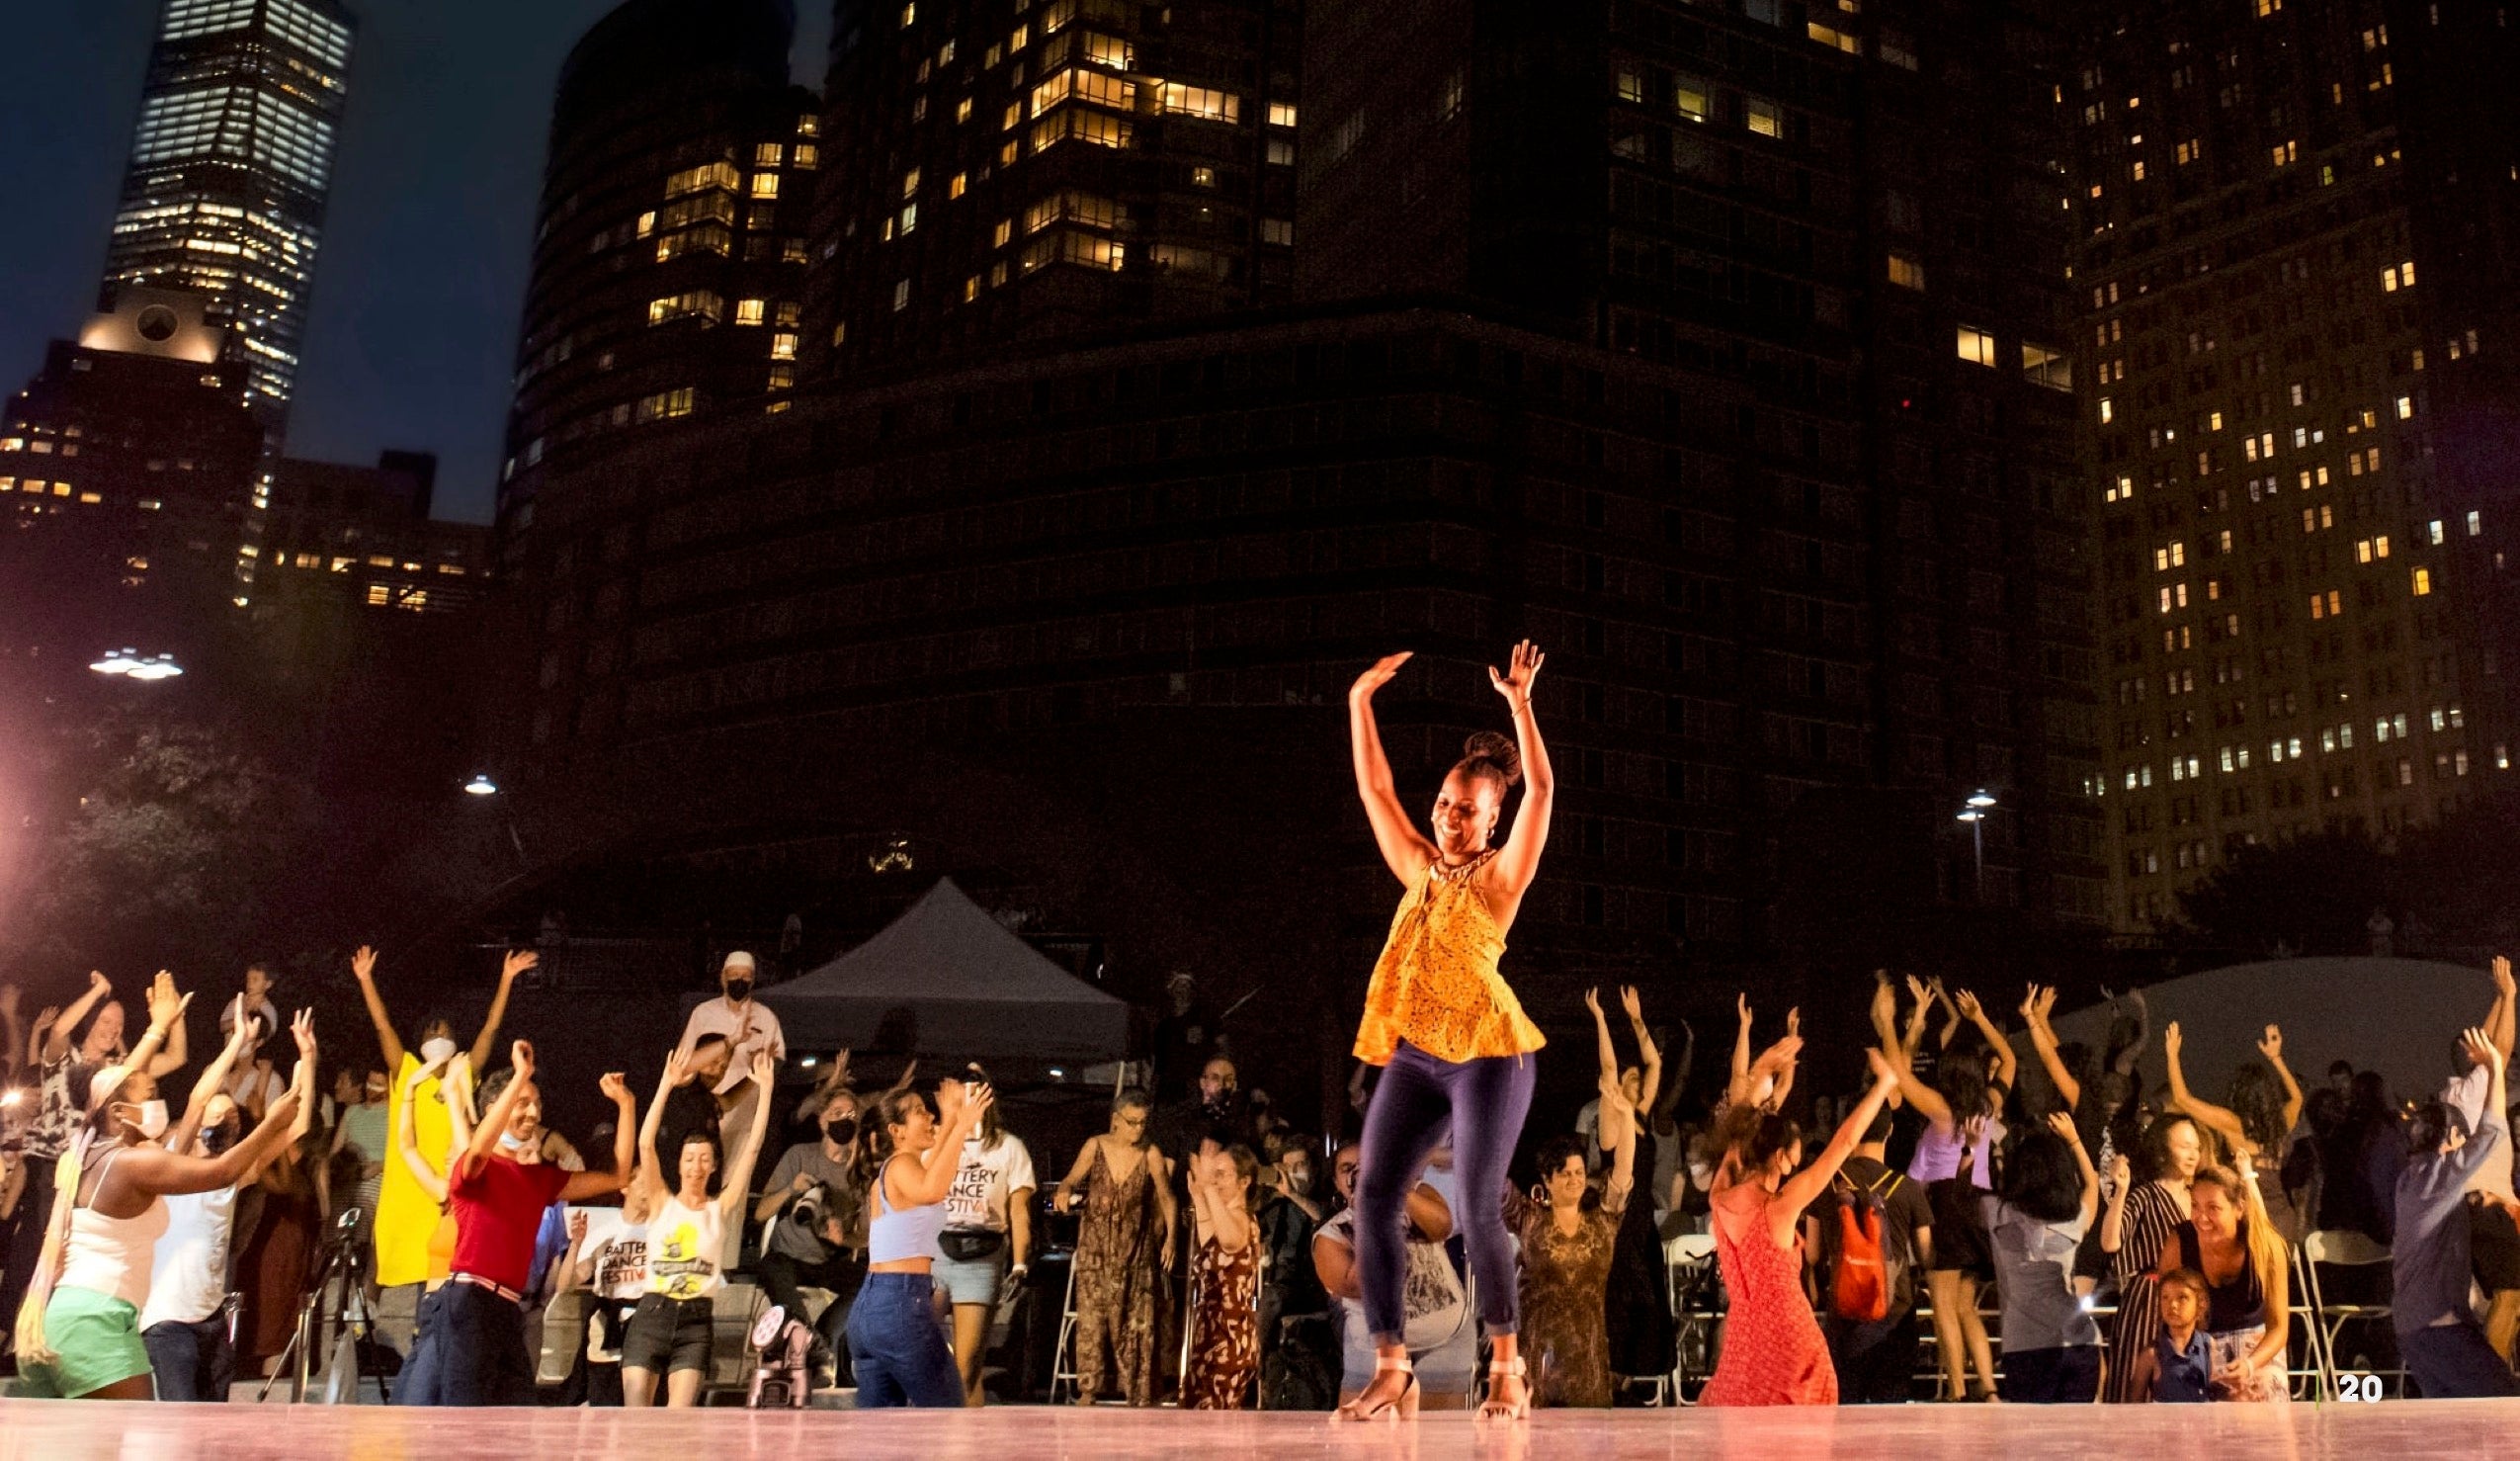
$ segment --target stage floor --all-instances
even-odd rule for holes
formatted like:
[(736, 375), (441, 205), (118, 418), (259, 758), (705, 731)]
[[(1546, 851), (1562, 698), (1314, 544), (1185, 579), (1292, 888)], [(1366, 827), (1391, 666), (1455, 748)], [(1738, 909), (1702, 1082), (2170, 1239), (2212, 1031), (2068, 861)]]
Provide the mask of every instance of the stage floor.
[(1425, 1416), (1413, 1425), (1334, 1425), (1322, 1415), (1005, 1408), (970, 1413), (545, 1410), (415, 1411), (366, 1407), (194, 1406), (0, 1401), (0, 1461), (175, 1461), (179, 1458), (430, 1458), (434, 1461), (623, 1456), (628, 1461), (729, 1461), (733, 1456), (909, 1458), (925, 1461), (1027, 1461), (1031, 1458), (1199, 1458), (1264, 1454), (1271, 1461), (1317, 1457), (1630, 1458), (1716, 1455), (1815, 1458), (1934, 1454), (2111, 1458), (2221, 1454), (2295, 1460), (2509, 1453), (2520, 1401), (2392, 1402), (2374, 1405), (2072, 1408), (1920, 1406), (1836, 1410), (1552, 1412), (1519, 1426), (1476, 1426), (1466, 1415)]

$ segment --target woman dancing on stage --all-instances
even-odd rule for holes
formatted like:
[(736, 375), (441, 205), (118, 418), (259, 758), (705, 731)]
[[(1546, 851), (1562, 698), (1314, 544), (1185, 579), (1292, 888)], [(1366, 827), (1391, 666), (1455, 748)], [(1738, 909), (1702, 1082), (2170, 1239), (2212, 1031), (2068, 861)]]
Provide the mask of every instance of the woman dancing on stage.
[[(1416, 1385), (1404, 1341), (1402, 1207), (1429, 1156), (1449, 1129), (1464, 1203), (1459, 1215), (1492, 1350), (1491, 1388), (1480, 1416), (1517, 1418), (1529, 1414), (1529, 1391), (1519, 1350), (1516, 1261), (1501, 1210), (1507, 1168), (1533, 1093), (1537, 1068), (1529, 1057), (1546, 1043), (1497, 970), (1505, 939), (1538, 869), (1554, 801), (1554, 780), (1530, 699), (1544, 655), (1528, 641), (1515, 645), (1507, 672), (1489, 668), (1491, 683), (1512, 710), (1516, 738), (1485, 731), (1472, 736), (1436, 797), (1429, 836), (1418, 833), (1401, 808), (1374, 716), (1371, 698), (1411, 656), (1405, 652), (1385, 657), (1359, 677), (1349, 694), (1354, 771), (1379, 848), (1406, 892), (1371, 980), (1354, 1055), (1386, 1069), (1371, 1099), (1362, 1140), (1363, 1173), (1355, 1203), (1359, 1279), (1377, 1356), (1375, 1380), (1340, 1415), (1355, 1420), (1415, 1413)], [(1501, 847), (1493, 841), (1508, 791), (1528, 776), (1523, 807)]]

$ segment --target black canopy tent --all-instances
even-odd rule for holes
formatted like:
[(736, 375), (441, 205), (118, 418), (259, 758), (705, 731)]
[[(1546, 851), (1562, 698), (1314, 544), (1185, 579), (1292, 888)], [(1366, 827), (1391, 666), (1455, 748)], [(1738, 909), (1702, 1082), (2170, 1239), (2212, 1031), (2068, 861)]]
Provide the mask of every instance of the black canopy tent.
[(988, 1061), (1092, 1063), (1122, 1060), (1127, 1055), (1130, 1006), (1081, 981), (1007, 930), (949, 879), (941, 879), (931, 891), (866, 943), (790, 982), (765, 989), (758, 997), (780, 1016), (791, 1050), (835, 1049)]

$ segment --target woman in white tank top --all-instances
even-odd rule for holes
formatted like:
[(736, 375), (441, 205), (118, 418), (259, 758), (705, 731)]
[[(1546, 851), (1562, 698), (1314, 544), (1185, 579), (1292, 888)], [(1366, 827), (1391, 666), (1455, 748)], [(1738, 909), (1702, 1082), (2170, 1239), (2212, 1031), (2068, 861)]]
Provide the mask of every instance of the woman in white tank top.
[(161, 972), (149, 993), (150, 1027), (126, 1064), (99, 1073), (91, 1094), (91, 1115), (78, 1145), (65, 1157), (39, 1267), (17, 1319), (17, 1349), (29, 1393), (38, 1397), (148, 1400), (153, 1396), (150, 1361), (136, 1322), (148, 1296), (154, 1246), (169, 1224), (165, 1197), (230, 1186), (289, 1139), (290, 1128), (310, 1095), (315, 1060), (309, 1012), (301, 1012), (294, 1027), (302, 1056), (293, 1083), (250, 1137), (215, 1158), (179, 1154), (157, 1144), (168, 1132), (167, 1112), (147, 1064), (189, 1001)]
[(774, 1063), (766, 1051), (756, 1053), (749, 1074), (758, 1088), (748, 1130), (714, 1195), (710, 1186), (718, 1173), (717, 1142), (704, 1132), (690, 1132), (679, 1150), (670, 1190), (655, 1143), (670, 1091), (694, 1078), (691, 1066), (681, 1054), (670, 1055), (640, 1132), (639, 1193), (648, 1205), (648, 1288), (630, 1319), (621, 1354), (625, 1405), (638, 1409), (654, 1405), (659, 1373), (666, 1377), (668, 1407), (687, 1408), (697, 1405), (712, 1358), (714, 1296), (724, 1282), (721, 1266), (729, 1218), (743, 1205), (770, 1115)]

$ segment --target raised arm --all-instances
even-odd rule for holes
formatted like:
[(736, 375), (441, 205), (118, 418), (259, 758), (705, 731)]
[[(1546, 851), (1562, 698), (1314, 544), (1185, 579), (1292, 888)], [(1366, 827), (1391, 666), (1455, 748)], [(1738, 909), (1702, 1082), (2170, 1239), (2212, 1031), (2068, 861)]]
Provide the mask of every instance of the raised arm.
[(505, 1015), (513, 984), (518, 975), (538, 967), (540, 954), (530, 950), (510, 950), (504, 957), (501, 974), (489, 1010), (469, 1052), (475, 1069), (485, 1068), (495, 1051), (495, 1041)]
[(88, 989), (55, 1019), (37, 1053), (38, 1064), (48, 1064), (60, 1060), (68, 1051), (73, 1031), (111, 991), (111, 983), (100, 971), (90, 971)]
[(1783, 1183), (1768, 1208), (1780, 1247), (1790, 1243), (1795, 1224), (1830, 1182), (1860, 1143), (1864, 1133), (1892, 1090), (1901, 1085), (1892, 1063), (1874, 1050), (1867, 1057), (1875, 1079), (1814, 1160)]
[[(571, 1174), (561, 1188), (558, 1200), (572, 1203), (623, 1190), (632, 1168), (631, 1129), (638, 1124), (635, 1101), (622, 1073), (608, 1073), (599, 1078), (599, 1089), (616, 1104), (615, 1136), (612, 1165), (608, 1170), (585, 1169)], [(742, 1187), (731, 1181), (726, 1186), (738, 1204), (742, 1196)], [(756, 1123), (766, 1120), (767, 1104), (766, 1094)], [(750, 1157), (745, 1160), (747, 1177)], [(726, 1211), (735, 1211), (731, 1203)]]
[[(1934, 1127), (1948, 1130), (1953, 1124), (1953, 1112), (1940, 1092), (1916, 1077), (1913, 1071), (1912, 1047), (1903, 1042), (1882, 1053), (1898, 1094)], [(1916, 1006), (1920, 1014), (1930, 1007), (1930, 994)]]
[(534, 1056), (530, 1042), (520, 1040), (511, 1043), (512, 1074), (489, 1110), (482, 1113), (479, 1123), (450, 1165), (448, 1174), (450, 1187), (460, 1169), (466, 1175), (477, 1174), (481, 1166), (494, 1154), (497, 1142), (534, 1074)]
[(0, 1074), (13, 1074), (20, 1065), (26, 1049), (26, 1031), (21, 1019), (20, 1006), (23, 993), (15, 984), (0, 984)]
[(2132, 1164), (2127, 1156), (2120, 1152), (2114, 1156), (2110, 1175), (2108, 1200), (2101, 1227), (2101, 1244), (2104, 1253), (2115, 1254), (2121, 1249), (2124, 1224), (2124, 1210), (2132, 1185)]
[(1974, 1024), (1989, 1045), (1994, 1068), (1989, 1074), (1989, 1082), (2010, 1089), (2015, 1082), (2017, 1059), (2011, 1044), (1994, 1023), (1973, 991), (1963, 989), (1955, 998), (1955, 1005), (1965, 1017)]
[(1405, 651), (1380, 659), (1356, 680), (1349, 691), (1349, 714), (1354, 770), (1359, 793), (1380, 849), (1387, 866), (1403, 885), (1413, 885), (1435, 858), (1434, 846), (1416, 829), (1397, 800), (1395, 785), (1382, 742), (1372, 704), (1373, 694), (1393, 678), (1412, 653)]
[[(298, 1144), (311, 1128), (314, 1111), (314, 1085), (318, 1064), (318, 1048), (312, 1025), (312, 1008), (298, 1010), (290, 1027), (299, 1054), (281, 1103), (289, 1104), (294, 1097), (294, 1105), (286, 1140), (248, 1174), (248, 1180), (258, 1177), (279, 1159), (294, 1160)], [(320, 1163), (315, 1171), (320, 1210), (329, 1216), (329, 1185)]]
[(378, 1041), (380, 1054), (387, 1071), (400, 1074), (406, 1048), (396, 1033), (374, 980), (377, 953), (373, 948), (363, 945), (352, 956), (352, 969)]
[(2203, 1126), (2213, 1131), (2235, 1150), (2245, 1145), (2246, 1135), (2235, 1113), (2194, 1095), (2186, 1082), (2181, 1058), (2183, 1043), (2179, 1022), (2171, 1021), (2162, 1032), (2172, 1109), (2183, 1112)]
[(2113, 1000), (2113, 1004), (2122, 1004), (2133, 1007), (2136, 1028), (2136, 1037), (2115, 1055), (2112, 1064), (2117, 1073), (2130, 1077), (2134, 1075), (2143, 1051), (2148, 1047), (2150, 1036), (2148, 1002), (2141, 988), (2129, 989), (2123, 1001)]
[(1615, 1220), (1624, 1213), (1633, 1192), (1638, 1131), (1638, 1109), (1628, 1102), (1620, 1088), (1617, 1075), (1614, 1072), (1599, 1084), (1604, 1127), (1608, 1128), (1614, 1115), (1618, 1117), (1620, 1136), (1614, 1147), (1612, 1168), (1602, 1193), (1602, 1210)]
[(2520, 1019), (2520, 1013), (2515, 1013), (2516, 993), (2512, 965), (2509, 958), (2497, 955), (2492, 961), (2491, 974), (2496, 989), (2496, 997), (2486, 1030), (2489, 1041), (2507, 1062), (2514, 1048), (2515, 1021)]
[(2066, 1110), (2071, 1111), (2078, 1108), (2081, 1091), (2079, 1082), (2063, 1064), (2049, 1016), (2056, 997), (2056, 990), (2031, 984), (2020, 1007), (2033, 1047)]
[(285, 1147), (298, 1107), (294, 1091), (275, 1101), (261, 1123), (245, 1140), (217, 1156), (206, 1158), (174, 1153), (149, 1144), (126, 1150), (117, 1161), (113, 1179), (136, 1187), (140, 1193), (168, 1196), (203, 1192), (237, 1185)]
[[(389, 1122), (394, 1132), (397, 1153), (424, 1191), (436, 1202), (443, 1205), (447, 1196), (446, 1175), (429, 1162), (418, 1147), (415, 1104), (417, 1085), (429, 1076), (435, 1067), (416, 1066), (398, 1083), (393, 1098), (396, 1106), (389, 1111)], [(458, 1110), (458, 1103), (449, 1083), (441, 1083), (446, 1092), (451, 1116)], [(468, 1142), (468, 1130), (462, 1142)]]
[[(184, 1018), (184, 1007), (180, 1004), (173, 1017), (158, 1037), (163, 1049), (151, 1051), (145, 1067), (153, 1077), (163, 1077), (182, 1068), (189, 1060), (188, 1026)], [(188, 994), (184, 1003), (190, 1003)]]
[(2070, 1115), (2062, 1112), (2051, 1112), (2048, 1118), (2049, 1128), (2070, 1145), (2081, 1174), (2081, 1196), (2078, 1221), (2086, 1230), (2096, 1215), (2100, 1189), (2099, 1175)]
[(669, 1053), (664, 1062), (658, 1086), (637, 1132), (635, 1181), (637, 1194), (647, 1194), (651, 1202), (671, 1189), (656, 1144), (670, 1093), (692, 1079), (689, 1064), (680, 1050)]
[[(2278, 1025), (2268, 1024), (2257, 1048), (2274, 1070), (2286, 1093), (2282, 1111), (2284, 1131), (2289, 1134), (2299, 1121), (2305, 1104), (2304, 1094), (2283, 1057), (2283, 1037)], [(2270, 1160), (2280, 1160), (2282, 1153), (2278, 1151), (2264, 1154)]]
[(943, 1202), (959, 1171), (963, 1145), (994, 1098), (992, 1088), (984, 1082), (966, 1085), (965, 1102), (940, 1132), (933, 1147), (910, 1162), (911, 1175), (895, 1176), (903, 1168), (898, 1160), (887, 1161), (878, 1180), (888, 1184), (885, 1190), (888, 1204), (897, 1210)]
[(190, 1146), (209, 1102), (223, 1086), (236, 1060), (251, 1040), (260, 1019), (244, 1014), (241, 995), (236, 1003), (237, 1015), (230, 1037), (198, 1077), (182, 1115), (160, 1145), (173, 1152), (183, 1152)]
[(1693, 1026), (1686, 1019), (1679, 1021), (1682, 1037), (1679, 1054), (1668, 1070), (1662, 1092), (1652, 1106), (1658, 1119), (1666, 1124), (1670, 1122), (1686, 1090), (1694, 1067), (1695, 1039)]
[(1622, 987), (1622, 1005), (1639, 1049), (1641, 1066), (1639, 1094), (1632, 1112), (1641, 1112), (1653, 1110), (1664, 1074), (1661, 1055), (1641, 1014), (1640, 998), (1635, 986)]
[(1490, 667), (1491, 684), (1511, 707), (1524, 780), (1524, 796), (1509, 834), (1486, 876), (1490, 889), (1507, 898), (1518, 900), (1534, 881), (1549, 833), (1554, 795), (1554, 773), (1532, 707), (1532, 689), (1546, 656), (1529, 640), (1516, 645), (1504, 673)]
[[(1597, 1051), (1597, 1081), (1616, 1086), (1618, 1066), (1615, 1045), (1600, 1002), (1597, 988), (1591, 988), (1584, 994), (1584, 1002), (1595, 1026)], [(1601, 1149), (1607, 1151), (1616, 1147), (1619, 1138), (1612, 1107), (1607, 1102), (1600, 1107), (1596, 1127), (1596, 1139)]]
[(772, 1105), (772, 1087), (775, 1076), (775, 1063), (767, 1051), (757, 1051), (753, 1058), (750, 1074), (758, 1089), (751, 1126), (724, 1176), (719, 1201), (729, 1215), (738, 1211), (749, 1190), (749, 1183), (766, 1136)]

